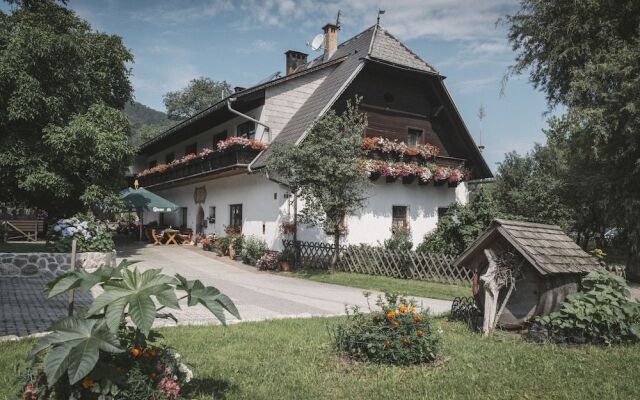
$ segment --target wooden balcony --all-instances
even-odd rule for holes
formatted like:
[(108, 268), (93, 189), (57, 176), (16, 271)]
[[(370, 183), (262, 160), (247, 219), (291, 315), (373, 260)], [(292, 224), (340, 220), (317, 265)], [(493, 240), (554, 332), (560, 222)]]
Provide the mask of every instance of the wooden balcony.
[(177, 184), (185, 184), (194, 181), (204, 180), (211, 177), (211, 176), (238, 169), (245, 169), (258, 154), (261, 150), (255, 150), (248, 147), (234, 146), (222, 152), (216, 152), (204, 157), (197, 157), (184, 163), (179, 164), (168, 168), (163, 172), (157, 172), (138, 177), (139, 184), (144, 187), (150, 187), (169, 186)]

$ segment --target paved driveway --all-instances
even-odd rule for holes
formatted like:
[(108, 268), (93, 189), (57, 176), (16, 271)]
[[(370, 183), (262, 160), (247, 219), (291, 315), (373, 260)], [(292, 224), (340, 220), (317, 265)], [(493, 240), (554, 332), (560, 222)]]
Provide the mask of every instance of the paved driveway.
[[(346, 305), (358, 305), (366, 310), (368, 306), (361, 289), (322, 283), (282, 276), (272, 273), (258, 271), (254, 268), (222, 258), (193, 247), (169, 246), (145, 246), (141, 247), (123, 247), (118, 250), (119, 257), (140, 260), (139, 268), (160, 268), (167, 274), (179, 273), (190, 279), (199, 279), (206, 285), (215, 286), (232, 299), (237, 306), (243, 321), (319, 316), (344, 315)], [(52, 322), (66, 314), (67, 301), (64, 295), (48, 300), (41, 290), (46, 280), (38, 278), (12, 278), (0, 277), (0, 339), (15, 336), (24, 336), (44, 332)], [(178, 319), (180, 324), (200, 325), (205, 324), (216, 324), (217, 320), (202, 306), (186, 307), (186, 303), (182, 310), (171, 311)], [(415, 298), (434, 313), (449, 311), (451, 302), (442, 300)], [(94, 290), (92, 296), (80, 295), (76, 300), (79, 307), (86, 307), (99, 292)], [(156, 325), (176, 325), (171, 321), (163, 321)], [(239, 322), (229, 316), (232, 323)]]
[[(364, 308), (368, 306), (363, 294), (363, 289), (341, 286), (282, 276), (274, 273), (260, 272), (254, 268), (233, 262), (193, 247), (157, 246), (146, 247), (129, 252), (123, 251), (121, 255), (134, 259), (141, 260), (140, 268), (162, 268), (165, 273), (178, 273), (190, 279), (199, 279), (206, 285), (215, 286), (230, 297), (236, 304), (244, 321), (251, 321), (295, 317), (326, 316), (344, 314), (346, 305), (358, 305)], [(182, 310), (174, 313), (182, 323), (195, 324), (215, 323), (214, 319), (204, 307), (196, 307)], [(442, 313), (450, 310), (451, 302), (442, 300), (415, 298), (434, 313)]]

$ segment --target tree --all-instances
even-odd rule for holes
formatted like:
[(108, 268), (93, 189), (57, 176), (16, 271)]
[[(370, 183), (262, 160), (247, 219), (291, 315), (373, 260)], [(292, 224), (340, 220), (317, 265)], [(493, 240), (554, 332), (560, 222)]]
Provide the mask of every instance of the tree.
[(640, 176), (638, 161), (640, 157), (640, 72), (640, 2), (633, 0), (597, 0), (579, 1), (563, 0), (551, 2), (536, 0), (522, 0), (520, 12), (506, 17), (509, 28), (509, 39), (518, 55), (512, 73), (528, 73), (533, 85), (545, 92), (550, 105), (563, 104), (567, 109), (565, 131), (561, 136), (572, 151), (567, 153), (569, 164), (576, 166), (587, 160), (593, 160), (592, 167), (596, 174), (593, 181), (603, 194), (602, 205), (610, 226), (617, 227), (626, 239), (628, 276), (640, 280)]
[(307, 223), (323, 226), (325, 231), (333, 232), (335, 249), (333, 264), (337, 261), (341, 234), (343, 233), (345, 217), (363, 208), (370, 182), (358, 167), (361, 155), (360, 148), (363, 133), (367, 125), (366, 116), (358, 110), (359, 99), (354, 102), (349, 101), (345, 111), (340, 116), (332, 109), (315, 121), (307, 137), (299, 146), (288, 143), (274, 145), (272, 154), (268, 162), (267, 171), (290, 186), (292, 192), (302, 200), (301, 221)]
[(163, 100), (167, 110), (167, 114), (170, 119), (177, 120), (182, 120), (190, 117), (221, 100), (227, 95), (231, 93), (231, 86), (225, 81), (215, 81), (206, 77), (201, 77), (191, 80), (186, 88), (176, 91), (166, 93), (163, 97)]
[(423, 242), (418, 246), (417, 251), (441, 253), (456, 256), (460, 254), (488, 228), (492, 220), (501, 216), (496, 203), (489, 189), (481, 185), (471, 197), (468, 204), (455, 203), (449, 208), (444, 217), (439, 220), (436, 228), (432, 233), (425, 235)]
[(0, 13), (0, 137), (0, 185), (2, 189), (2, 200), (46, 209), (54, 213), (64, 210), (72, 214), (82, 206), (96, 205), (95, 200), (124, 185), (124, 171), (133, 153), (122, 145), (128, 134), (128, 123), (120, 111), (131, 97), (130, 72), (126, 64), (134, 59), (119, 37), (91, 31), (90, 25), (70, 10), (52, 0), (32, 1), (11, 1), (15, 7), (10, 14)]

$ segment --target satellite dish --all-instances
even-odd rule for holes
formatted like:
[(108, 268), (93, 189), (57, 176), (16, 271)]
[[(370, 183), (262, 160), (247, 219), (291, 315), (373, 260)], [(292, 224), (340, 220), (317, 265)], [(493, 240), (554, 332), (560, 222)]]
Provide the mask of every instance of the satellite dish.
[(323, 47), (324, 39), (324, 34), (317, 34), (313, 39), (308, 45), (313, 51), (316, 51)]

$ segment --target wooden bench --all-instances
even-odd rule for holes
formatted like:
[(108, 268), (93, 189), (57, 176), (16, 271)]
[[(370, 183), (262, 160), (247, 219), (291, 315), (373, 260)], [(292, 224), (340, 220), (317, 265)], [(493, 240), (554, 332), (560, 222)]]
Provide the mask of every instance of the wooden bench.
[(44, 231), (44, 221), (40, 220), (4, 220), (0, 222), (3, 227), (4, 234), (6, 240), (14, 240), (25, 239), (28, 241), (38, 241), (38, 234)]

